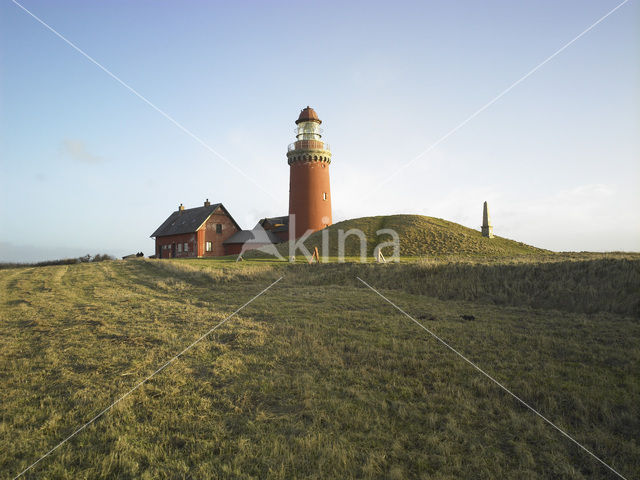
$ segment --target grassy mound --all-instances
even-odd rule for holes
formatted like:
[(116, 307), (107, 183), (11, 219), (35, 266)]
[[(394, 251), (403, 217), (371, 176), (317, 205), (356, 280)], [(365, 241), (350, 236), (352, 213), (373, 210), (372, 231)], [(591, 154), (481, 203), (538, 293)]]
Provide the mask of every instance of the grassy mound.
[[(534, 254), (545, 251), (510, 239), (498, 237), (491, 239), (482, 237), (480, 232), (446, 220), (418, 215), (393, 215), (389, 216), (364, 217), (336, 223), (323, 231), (315, 232), (303, 243), (311, 251), (317, 246), (322, 255), (323, 235), (328, 234), (329, 243), (328, 256), (333, 257), (338, 256), (340, 232), (346, 233), (353, 228), (362, 231), (366, 239), (366, 256), (372, 256), (376, 245), (392, 240), (390, 234), (382, 234), (378, 236), (376, 232), (383, 229), (392, 229), (398, 233), (400, 240), (400, 255), (404, 257), (455, 255), (482, 256), (506, 256)], [(355, 235), (350, 235), (345, 238), (345, 256), (360, 256), (360, 239)], [(284, 257), (289, 253), (289, 242), (278, 246), (280, 252)], [(393, 247), (386, 247), (381, 250), (386, 257), (393, 254)]]

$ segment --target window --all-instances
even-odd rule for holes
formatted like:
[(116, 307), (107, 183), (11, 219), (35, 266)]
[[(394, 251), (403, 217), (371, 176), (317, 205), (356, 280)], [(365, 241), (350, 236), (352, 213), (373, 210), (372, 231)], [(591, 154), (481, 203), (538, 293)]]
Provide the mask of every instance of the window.
[(188, 252), (188, 244), (186, 241), (184, 244), (184, 252)]
[(212, 252), (212, 243), (211, 241), (207, 241), (205, 244), (205, 251), (208, 252)]
[(327, 194), (325, 191), (323, 194), (323, 200), (327, 200)]
[(177, 245), (177, 250), (180, 254), (182, 251), (182, 245), (183, 244), (179, 243)]
[(220, 234), (221, 232), (222, 234), (222, 224), (216, 224), (216, 233)]

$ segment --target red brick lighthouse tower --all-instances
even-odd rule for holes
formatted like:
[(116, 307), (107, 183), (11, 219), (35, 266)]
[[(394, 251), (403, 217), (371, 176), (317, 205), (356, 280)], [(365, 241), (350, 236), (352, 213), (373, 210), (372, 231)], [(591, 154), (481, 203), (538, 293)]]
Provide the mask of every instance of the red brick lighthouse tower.
[(290, 230), (290, 235), (294, 234), (297, 239), (308, 230), (318, 231), (332, 224), (329, 166), (331, 162), (331, 154), (329, 146), (321, 140), (322, 136), (321, 121), (314, 110), (308, 106), (300, 112), (297, 122), (296, 141), (288, 146), (287, 158), (290, 169), (290, 196), (289, 203), (290, 229), (295, 225), (295, 231)]

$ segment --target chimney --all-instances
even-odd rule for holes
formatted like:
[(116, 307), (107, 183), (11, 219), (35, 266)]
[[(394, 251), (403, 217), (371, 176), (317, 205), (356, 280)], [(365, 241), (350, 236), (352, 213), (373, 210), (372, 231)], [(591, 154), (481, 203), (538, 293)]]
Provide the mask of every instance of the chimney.
[(180, 204), (178, 209), (181, 214), (182, 210), (183, 212), (185, 208), (182, 203)]
[(211, 205), (211, 204), (208, 199), (209, 198), (207, 198), (204, 203), (204, 206), (207, 207)]

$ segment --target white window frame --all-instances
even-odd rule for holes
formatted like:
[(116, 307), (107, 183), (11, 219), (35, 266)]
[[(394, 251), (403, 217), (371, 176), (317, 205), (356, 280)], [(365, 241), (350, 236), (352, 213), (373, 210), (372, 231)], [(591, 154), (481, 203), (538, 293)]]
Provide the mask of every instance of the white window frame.
[(212, 252), (213, 250), (213, 245), (211, 241), (206, 241), (205, 244), (205, 251), (208, 252)]
[(177, 251), (178, 253), (182, 253), (182, 243), (178, 243), (177, 246)]

